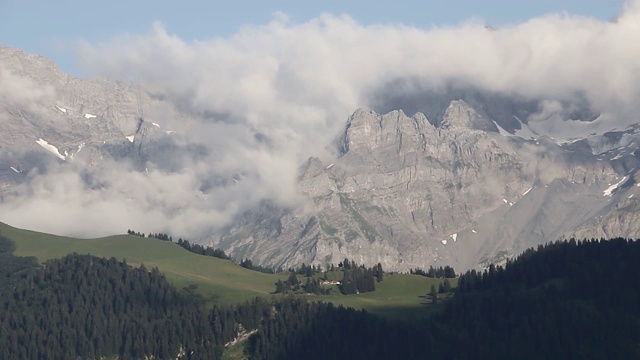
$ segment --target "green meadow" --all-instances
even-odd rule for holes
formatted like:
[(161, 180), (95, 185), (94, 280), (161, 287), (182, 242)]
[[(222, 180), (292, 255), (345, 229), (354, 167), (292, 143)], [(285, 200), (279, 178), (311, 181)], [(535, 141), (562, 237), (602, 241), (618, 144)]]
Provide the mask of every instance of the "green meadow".
[[(270, 297), (282, 296), (271, 294), (275, 289), (275, 281), (287, 279), (289, 273), (267, 274), (242, 268), (231, 261), (192, 253), (171, 242), (129, 235), (118, 235), (93, 239), (78, 239), (19, 229), (0, 223), (0, 235), (12, 240), (16, 246), (15, 256), (35, 256), (40, 263), (53, 258), (59, 258), (71, 253), (86, 254), (103, 257), (125, 260), (129, 265), (138, 266), (143, 264), (148, 268), (156, 267), (178, 288), (190, 287), (211, 302), (231, 304), (251, 299), (257, 296)], [(372, 313), (395, 319), (418, 319), (423, 318), (438, 310), (439, 305), (432, 305), (430, 300), (425, 297), (433, 283), (437, 287), (443, 279), (433, 279), (415, 275), (392, 273), (385, 273), (383, 282), (377, 284), (374, 292), (346, 296), (341, 294), (335, 285), (331, 295), (298, 295), (311, 299), (315, 299), (358, 309), (364, 309)], [(456, 287), (457, 279), (450, 279), (452, 286)], [(304, 282), (304, 278), (299, 275), (300, 281)]]

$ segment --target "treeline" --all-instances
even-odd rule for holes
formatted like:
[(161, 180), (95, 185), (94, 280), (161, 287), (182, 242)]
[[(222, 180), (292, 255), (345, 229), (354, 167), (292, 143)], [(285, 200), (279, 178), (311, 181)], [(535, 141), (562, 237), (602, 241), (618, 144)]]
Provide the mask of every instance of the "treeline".
[(451, 266), (447, 266), (435, 268), (431, 265), (430, 268), (426, 271), (420, 268), (410, 269), (410, 274), (420, 275), (431, 278), (455, 278), (456, 276), (455, 270)]
[[(342, 294), (347, 295), (375, 291), (375, 283), (383, 281), (383, 269), (380, 263), (373, 267), (367, 268), (363, 265), (359, 265), (353, 260), (345, 259), (339, 263), (337, 267), (333, 264), (329, 265), (327, 270), (323, 272), (321, 266), (309, 265), (303, 264), (298, 268), (289, 268), (289, 278), (285, 281), (279, 280), (275, 284), (276, 286), (275, 293), (295, 292), (301, 290), (306, 293), (319, 294), (329, 294), (332, 288), (326, 288), (322, 285), (326, 283), (337, 284)], [(329, 282), (328, 277), (329, 272), (333, 273), (340, 270), (342, 273), (341, 281)], [(306, 277), (304, 284), (297, 278), (297, 274)], [(324, 274), (321, 278), (317, 275)]]
[(352, 260), (345, 259), (342, 265), (343, 277), (340, 286), (341, 292), (346, 295), (369, 292), (375, 291), (375, 286), (376, 280), (379, 282), (383, 280), (383, 273), (382, 266), (379, 262), (375, 267), (367, 268), (363, 265), (359, 265)]
[(219, 258), (225, 260), (230, 260), (231, 258), (225, 254), (223, 250), (207, 246), (207, 247), (197, 244), (190, 244), (189, 241), (179, 238), (177, 244), (186, 250), (200, 255), (209, 256)]
[(288, 269), (289, 272), (293, 272), (299, 275), (303, 275), (307, 277), (311, 277), (318, 274), (322, 273), (322, 268), (319, 264), (318, 266), (312, 265), (307, 265), (303, 262), (299, 268), (292, 267)]
[[(221, 249), (208, 246), (204, 246), (199, 244), (191, 244), (189, 241), (179, 238), (177, 244), (186, 250), (195, 254), (214, 257), (226, 260), (234, 260)], [(275, 269), (270, 267), (266, 267), (255, 264), (249, 259), (245, 259), (237, 263), (240, 266), (247, 269), (260, 272), (273, 274), (282, 271), (282, 268)], [(146, 237), (153, 238), (165, 241), (173, 241), (172, 237), (165, 233), (149, 233)], [(130, 230), (126, 231), (130, 235), (145, 237), (144, 233), (137, 232)]]
[(266, 267), (255, 264), (249, 259), (244, 259), (238, 264), (242, 267), (247, 269), (264, 273), (273, 274), (279, 272), (283, 271), (282, 270), (281, 268), (275, 269), (270, 267)]
[[(219, 258), (225, 260), (229, 260), (231, 259), (223, 250), (206, 246), (206, 247), (199, 244), (192, 244), (188, 241), (181, 238), (178, 238), (177, 244), (186, 250), (200, 255), (209, 256)], [(165, 233), (149, 233), (146, 237), (158, 239), (164, 241), (169, 241), (173, 242), (173, 237)], [(137, 232), (132, 230), (128, 230), (127, 234), (136, 236), (145, 237), (144, 233)]]
[(301, 290), (305, 293), (327, 295), (331, 293), (331, 289), (323, 287), (319, 279), (315, 278), (307, 277), (304, 284), (301, 283), (297, 277), (296, 272), (291, 271), (288, 278), (286, 281), (279, 280), (275, 283), (276, 287), (275, 293), (278, 294), (287, 292), (291, 291), (295, 292)]
[(446, 306), (446, 310), (432, 321), (441, 329), (434, 336), (436, 342), (456, 343), (456, 349), (442, 354), (447, 357), (470, 358), (550, 358), (610, 359), (640, 358), (640, 246), (640, 242), (617, 238), (610, 240), (595, 240), (556, 242), (530, 249), (504, 266), (492, 266), (481, 272), (473, 270), (459, 276), (458, 293)]
[(143, 237), (153, 238), (165, 241), (173, 241), (172, 237), (165, 233), (149, 233), (146, 237), (144, 233), (134, 231), (129, 229), (128, 231), (127, 229), (127, 234), (136, 236)]
[(610, 240), (586, 240), (578, 241), (574, 239), (541, 245), (527, 250), (513, 260), (508, 260), (504, 267), (491, 265), (483, 271), (470, 270), (459, 277), (458, 288), (460, 293), (491, 289), (497, 286), (509, 286), (528, 289), (538, 286), (542, 283), (546, 283), (553, 288), (571, 292), (571, 296), (582, 296), (592, 289), (594, 283), (609, 283), (608, 289), (625, 287), (632, 283), (640, 283), (639, 277), (632, 273), (626, 272), (640, 266), (629, 263), (640, 259), (640, 254), (636, 253), (640, 247), (638, 241), (617, 238)]

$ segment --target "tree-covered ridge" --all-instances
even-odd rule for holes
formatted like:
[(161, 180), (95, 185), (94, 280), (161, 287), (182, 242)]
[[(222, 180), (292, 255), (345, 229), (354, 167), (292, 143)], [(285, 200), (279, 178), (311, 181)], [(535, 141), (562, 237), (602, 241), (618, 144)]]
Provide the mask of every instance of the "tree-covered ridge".
[[(208, 247), (203, 246), (199, 244), (192, 244), (188, 241), (181, 238), (180, 237), (176, 243), (183, 248), (188, 251), (201, 255), (214, 257), (219, 258), (225, 260), (229, 260), (231, 259), (223, 250), (207, 246)], [(153, 238), (164, 241), (169, 241), (173, 242), (173, 237), (166, 233), (148, 233), (147, 238)], [(126, 234), (142, 237), (146, 237), (144, 233), (137, 232), (129, 229)]]
[(435, 268), (431, 265), (427, 271), (420, 268), (410, 269), (410, 274), (414, 274), (432, 278), (455, 278), (456, 276), (455, 270), (451, 266), (447, 266)]
[[(27, 359), (96, 358), (116, 356), (122, 359), (137, 359), (152, 355), (161, 359), (175, 358), (179, 353), (196, 354), (185, 358), (219, 359), (224, 343), (235, 337), (234, 322), (226, 320), (230, 315), (213, 310), (207, 318), (202, 302), (173, 288), (156, 268), (149, 270), (143, 266), (133, 268), (113, 258), (107, 259), (84, 255), (73, 254), (61, 259), (46, 262), (43, 266), (18, 275), (21, 280), (0, 288), (0, 359)], [(15, 278), (15, 274), (3, 267), (5, 278)], [(211, 324), (219, 324), (220, 331), (214, 332)], [(5, 248), (8, 240), (0, 238), (0, 242)]]
[(504, 267), (491, 266), (484, 272), (469, 271), (459, 278), (458, 293), (443, 313), (432, 320), (437, 331), (431, 332), (434, 342), (457, 343), (455, 350), (442, 351), (441, 355), (461, 358), (531, 358), (627, 359), (640, 357), (640, 242), (618, 238), (606, 241), (602, 240), (556, 242), (528, 250)]

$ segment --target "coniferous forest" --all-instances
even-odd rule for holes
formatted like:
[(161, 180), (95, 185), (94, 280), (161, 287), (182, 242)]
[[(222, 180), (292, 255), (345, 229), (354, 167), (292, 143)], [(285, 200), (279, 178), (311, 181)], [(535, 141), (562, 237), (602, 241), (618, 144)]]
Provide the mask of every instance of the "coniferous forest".
[(252, 359), (414, 359), (437, 358), (468, 359), (554, 359), (621, 359), (640, 358), (640, 242), (621, 239), (558, 242), (527, 251), (503, 267), (491, 266), (485, 272), (471, 271), (461, 275), (453, 298), (445, 302), (441, 311), (425, 321), (403, 322), (385, 320), (365, 312), (284, 295), (274, 302), (259, 298), (233, 307), (209, 306), (197, 295), (173, 288), (157, 269), (134, 268), (121, 261), (74, 254), (39, 265), (34, 259), (14, 257), (12, 242), (0, 237), (0, 359), (43, 359), (116, 357), (122, 359), (139, 359), (153, 357), (157, 359), (220, 359), (227, 344), (241, 334), (248, 334), (247, 356)]

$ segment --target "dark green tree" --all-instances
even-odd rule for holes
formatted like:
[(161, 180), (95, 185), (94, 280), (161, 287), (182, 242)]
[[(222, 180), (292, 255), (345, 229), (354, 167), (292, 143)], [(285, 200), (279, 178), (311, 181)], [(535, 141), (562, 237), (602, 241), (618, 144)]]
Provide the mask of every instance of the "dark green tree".
[(436, 290), (436, 288), (434, 284), (432, 284), (431, 287), (429, 294), (429, 295), (431, 298), (432, 304), (436, 304), (438, 301), (438, 294)]
[(274, 284), (276, 285), (276, 289), (275, 293), (283, 293), (288, 290), (286, 286), (285, 283), (280, 280), (279, 280)]
[(375, 269), (376, 277), (377, 282), (382, 282), (383, 278), (383, 269), (381, 263), (378, 263)]

